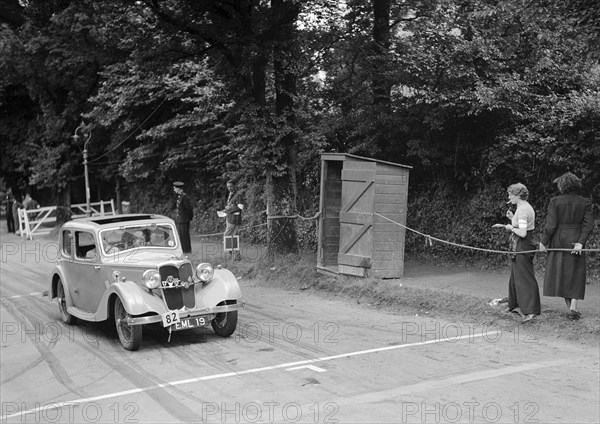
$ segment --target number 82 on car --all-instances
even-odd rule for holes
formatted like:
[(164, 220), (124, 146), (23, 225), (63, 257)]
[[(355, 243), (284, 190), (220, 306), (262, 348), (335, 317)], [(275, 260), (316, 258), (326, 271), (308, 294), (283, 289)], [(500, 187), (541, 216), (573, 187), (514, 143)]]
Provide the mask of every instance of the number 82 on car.
[(204, 317), (194, 317), (183, 319), (180, 318), (179, 311), (171, 311), (162, 314), (162, 322), (164, 327), (173, 326), (172, 330), (180, 330), (206, 326), (208, 323)]

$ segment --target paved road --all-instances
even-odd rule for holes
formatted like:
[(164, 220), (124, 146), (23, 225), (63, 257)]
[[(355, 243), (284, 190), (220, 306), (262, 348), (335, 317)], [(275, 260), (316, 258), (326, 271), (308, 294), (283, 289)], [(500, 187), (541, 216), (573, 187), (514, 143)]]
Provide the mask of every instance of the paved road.
[(321, 423), (348, 422), (372, 423), (425, 422), (433, 423), (482, 422), (599, 423), (599, 346), (579, 345), (537, 337), (535, 325), (517, 325), (509, 332), (473, 323), (458, 323), (386, 313), (342, 300), (324, 299), (308, 292), (294, 292), (262, 287), (256, 282), (241, 281), (248, 307), (241, 311), (238, 331), (230, 339), (220, 339), (210, 329), (175, 333), (169, 343), (162, 332), (146, 331), (141, 349), (135, 353), (123, 350), (114, 331), (107, 325), (85, 323), (71, 328), (61, 323), (57, 306), (42, 296), (55, 253), (50, 242), (3, 237), (0, 254), (0, 321), (2, 328), (0, 386), (3, 422), (94, 422), (111, 423), (238, 422)]

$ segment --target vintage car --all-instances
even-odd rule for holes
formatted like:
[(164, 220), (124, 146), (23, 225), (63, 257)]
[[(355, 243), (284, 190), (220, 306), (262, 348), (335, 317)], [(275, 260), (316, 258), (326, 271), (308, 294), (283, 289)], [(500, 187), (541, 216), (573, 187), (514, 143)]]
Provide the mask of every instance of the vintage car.
[(65, 223), (59, 232), (59, 249), (58, 260), (50, 278), (49, 299), (56, 299), (62, 319), (66, 324), (74, 324), (77, 319), (96, 322), (113, 320), (121, 343), (126, 350), (137, 350), (141, 344), (143, 326), (150, 323), (168, 329), (170, 339), (172, 331), (211, 326), (216, 334), (227, 338), (233, 334), (237, 325), (237, 311), (243, 306), (241, 290), (236, 278), (230, 271), (219, 266), (215, 268), (207, 263), (201, 263), (194, 269), (190, 260), (184, 256), (174, 222), (170, 218), (158, 215), (129, 214), (78, 219)]

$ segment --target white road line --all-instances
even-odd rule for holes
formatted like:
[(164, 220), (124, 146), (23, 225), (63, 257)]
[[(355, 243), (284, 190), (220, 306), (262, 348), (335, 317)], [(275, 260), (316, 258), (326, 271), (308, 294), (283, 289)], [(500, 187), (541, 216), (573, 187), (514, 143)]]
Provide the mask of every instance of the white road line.
[[(154, 389), (171, 387), (205, 381), (239, 376), (280, 369), (305, 366), (316, 363), (357, 356), (425, 345), (433, 344), (448, 341), (442, 338), (420, 342), (412, 343), (382, 347), (319, 358), (311, 359), (256, 368), (234, 372), (204, 376), (170, 382), (139, 388), (133, 389), (69, 401), (53, 403), (27, 410), (1, 416), (0, 422), (5, 422), (6, 419), (51, 410), (73, 405), (146, 392)], [(492, 337), (497, 336), (501, 332), (487, 332), (478, 334), (468, 334), (463, 336), (451, 338), (453, 343), (459, 340), (466, 339), (472, 339), (484, 337)]]
[(309, 369), (316, 372), (326, 372), (326, 370), (322, 368), (312, 365), (306, 365), (302, 366), (296, 367), (286, 369), (286, 371), (290, 371), (302, 369)]
[(33, 293), (21, 295), (17, 295), (8, 297), (3, 297), (0, 299), (14, 299), (23, 297), (38, 296), (43, 294), (43, 292), (37, 292)]

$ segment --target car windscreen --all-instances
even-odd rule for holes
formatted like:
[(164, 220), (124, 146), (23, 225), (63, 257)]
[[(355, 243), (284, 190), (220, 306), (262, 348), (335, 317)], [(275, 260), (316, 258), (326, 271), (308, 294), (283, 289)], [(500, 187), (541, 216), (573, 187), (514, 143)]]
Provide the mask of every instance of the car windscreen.
[(108, 254), (130, 249), (146, 247), (151, 248), (176, 248), (177, 242), (172, 225), (164, 224), (125, 225), (117, 228), (113, 228), (100, 231), (100, 236), (104, 252)]

